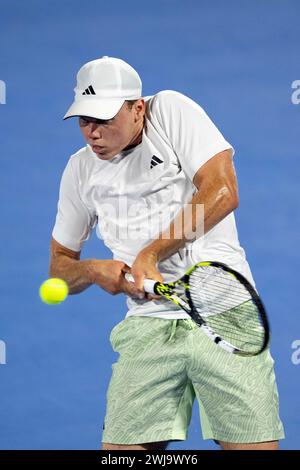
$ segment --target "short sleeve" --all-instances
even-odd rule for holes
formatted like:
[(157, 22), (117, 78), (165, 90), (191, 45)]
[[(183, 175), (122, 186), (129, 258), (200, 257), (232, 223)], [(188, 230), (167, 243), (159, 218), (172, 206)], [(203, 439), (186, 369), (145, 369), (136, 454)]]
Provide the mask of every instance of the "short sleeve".
[(56, 219), (52, 234), (53, 238), (62, 245), (74, 251), (80, 251), (85, 241), (89, 238), (90, 234), (96, 223), (97, 219), (95, 215), (91, 214), (87, 207), (82, 200), (80, 193), (79, 180), (76, 176), (73, 166), (72, 157), (71, 157), (63, 173), (60, 184), (59, 197)]
[(175, 153), (183, 170), (192, 181), (195, 174), (202, 165), (215, 155), (220, 152), (227, 149), (233, 149), (230, 143), (226, 141), (224, 137), (203, 109), (194, 101), (180, 93), (173, 91), (164, 91), (157, 94), (152, 101), (152, 116), (163, 130)]

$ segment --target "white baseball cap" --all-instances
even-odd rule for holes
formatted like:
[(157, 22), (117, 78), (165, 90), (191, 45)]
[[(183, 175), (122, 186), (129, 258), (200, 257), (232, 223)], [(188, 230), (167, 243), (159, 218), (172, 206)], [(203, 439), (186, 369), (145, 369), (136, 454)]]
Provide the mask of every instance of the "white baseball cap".
[(131, 66), (121, 59), (105, 56), (104, 57), (88, 62), (81, 67), (77, 75), (77, 85), (75, 89), (75, 98), (73, 103), (63, 118), (65, 119), (76, 116), (86, 116), (105, 120), (113, 118), (118, 112), (126, 100), (133, 100), (141, 98), (142, 88), (142, 83), (138, 74)]

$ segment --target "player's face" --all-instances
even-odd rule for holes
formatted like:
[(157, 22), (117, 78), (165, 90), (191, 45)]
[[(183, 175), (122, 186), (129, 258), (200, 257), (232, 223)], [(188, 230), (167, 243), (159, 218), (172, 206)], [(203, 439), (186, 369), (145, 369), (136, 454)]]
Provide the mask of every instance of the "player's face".
[(143, 125), (144, 112), (145, 110), (144, 100), (141, 99), (133, 105), (132, 109), (129, 108), (127, 103), (125, 102), (120, 110), (114, 118), (109, 120), (101, 120), (90, 117), (79, 117), (79, 124), (84, 137), (98, 157), (103, 160), (109, 160), (126, 148), (135, 145), (139, 142)]

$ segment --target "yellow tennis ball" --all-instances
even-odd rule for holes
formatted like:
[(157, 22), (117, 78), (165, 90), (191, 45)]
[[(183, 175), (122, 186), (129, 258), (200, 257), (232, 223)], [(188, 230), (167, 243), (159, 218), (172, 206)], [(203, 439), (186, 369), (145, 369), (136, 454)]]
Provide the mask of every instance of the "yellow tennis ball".
[(68, 294), (69, 289), (67, 284), (64, 280), (57, 278), (50, 278), (43, 282), (39, 290), (39, 294), (42, 301), (50, 305), (62, 303), (66, 298)]

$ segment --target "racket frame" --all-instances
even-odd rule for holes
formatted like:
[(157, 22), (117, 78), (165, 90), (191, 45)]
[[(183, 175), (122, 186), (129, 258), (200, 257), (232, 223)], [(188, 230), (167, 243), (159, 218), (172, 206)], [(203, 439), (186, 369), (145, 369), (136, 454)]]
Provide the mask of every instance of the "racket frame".
[[(257, 292), (247, 279), (241, 274), (224, 263), (213, 261), (206, 261), (204, 262), (199, 262), (189, 269), (178, 281), (167, 283), (163, 283), (157, 282), (153, 285), (152, 290), (155, 294), (160, 295), (171, 301), (187, 312), (199, 327), (218, 345), (229, 352), (243, 356), (254, 356), (259, 354), (265, 350), (269, 343), (270, 337), (270, 328), (265, 308)], [(197, 311), (193, 304), (191, 297), (189, 286), (189, 279), (192, 273), (199, 267), (203, 267), (205, 266), (211, 266), (222, 269), (234, 277), (243, 285), (250, 295), (259, 312), (262, 325), (264, 332), (264, 339), (260, 349), (256, 352), (247, 352), (237, 348), (225, 340), (217, 334), (206, 324), (205, 320)], [(187, 302), (177, 295), (176, 294), (176, 287), (181, 284), (183, 285)]]

